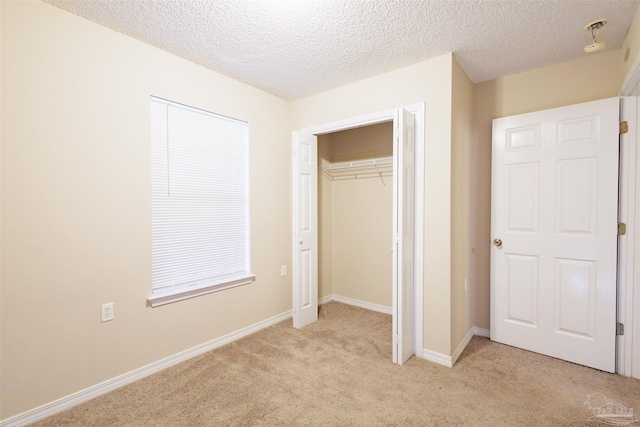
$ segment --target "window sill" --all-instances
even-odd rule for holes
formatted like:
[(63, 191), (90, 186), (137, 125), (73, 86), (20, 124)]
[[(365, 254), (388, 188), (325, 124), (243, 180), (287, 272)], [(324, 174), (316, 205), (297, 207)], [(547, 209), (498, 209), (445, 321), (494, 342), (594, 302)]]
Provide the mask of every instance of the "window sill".
[(204, 284), (205, 285), (196, 285), (157, 293), (146, 299), (151, 307), (155, 307), (206, 294), (234, 287), (250, 284), (255, 280), (255, 275), (251, 275), (230, 281)]

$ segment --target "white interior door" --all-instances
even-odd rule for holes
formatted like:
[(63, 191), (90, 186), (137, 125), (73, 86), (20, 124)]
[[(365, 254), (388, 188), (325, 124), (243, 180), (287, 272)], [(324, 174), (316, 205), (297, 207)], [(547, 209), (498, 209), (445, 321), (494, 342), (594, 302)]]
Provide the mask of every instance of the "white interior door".
[(318, 320), (318, 222), (317, 218), (318, 206), (317, 183), (317, 137), (309, 133), (293, 132), (293, 186), (292, 190), (293, 198), (293, 240), (293, 323), (295, 328), (301, 328)]
[(618, 154), (619, 99), (612, 98), (603, 100), (499, 119), (493, 121), (492, 197), (491, 308), (491, 339), (503, 343), (610, 372), (615, 370)]
[(394, 159), (396, 163), (394, 167), (394, 204), (393, 221), (394, 239), (393, 274), (393, 299), (392, 303), (393, 317), (393, 363), (402, 364), (414, 354), (414, 255), (415, 171), (415, 120), (413, 115), (405, 110), (401, 109), (396, 111), (394, 122)]

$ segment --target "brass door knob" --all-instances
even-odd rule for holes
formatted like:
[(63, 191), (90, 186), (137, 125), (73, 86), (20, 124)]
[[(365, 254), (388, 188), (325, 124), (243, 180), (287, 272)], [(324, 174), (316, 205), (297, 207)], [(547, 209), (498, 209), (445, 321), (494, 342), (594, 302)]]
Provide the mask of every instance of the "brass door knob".
[(493, 244), (498, 247), (501, 246), (502, 246), (502, 240), (498, 238), (497, 238), (493, 240)]

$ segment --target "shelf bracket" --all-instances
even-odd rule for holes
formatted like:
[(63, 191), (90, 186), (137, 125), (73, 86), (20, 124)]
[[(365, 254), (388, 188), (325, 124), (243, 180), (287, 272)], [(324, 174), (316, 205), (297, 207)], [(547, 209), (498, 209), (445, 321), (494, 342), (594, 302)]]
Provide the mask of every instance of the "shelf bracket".
[(379, 169), (377, 165), (375, 165), (375, 168), (378, 173), (379, 176), (383, 186), (383, 188), (386, 188), (386, 184), (383, 178), (382, 173)]

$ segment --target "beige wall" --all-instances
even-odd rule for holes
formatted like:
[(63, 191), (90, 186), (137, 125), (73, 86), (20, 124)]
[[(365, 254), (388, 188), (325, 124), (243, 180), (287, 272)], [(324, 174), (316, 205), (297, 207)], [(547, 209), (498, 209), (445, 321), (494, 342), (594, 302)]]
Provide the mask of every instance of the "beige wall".
[(367, 159), (393, 156), (393, 122), (387, 122), (378, 124), (352, 129), (331, 134), (331, 162), (341, 162), (355, 161), (362, 159)]
[(452, 54), (446, 54), (423, 62), (293, 102), (293, 129), (299, 129), (426, 101), (425, 152), (424, 281), (424, 348), (442, 354), (450, 354), (451, 344), (450, 276), (451, 272), (450, 252), (451, 220), (451, 116)]
[[(392, 235), (393, 181), (391, 176), (384, 178), (386, 186), (377, 178), (335, 180), (331, 182), (332, 208), (331, 222), (332, 226), (332, 284), (333, 294), (379, 305), (391, 308), (392, 301), (392, 261), (390, 249), (392, 245)], [(331, 134), (331, 162), (352, 161), (393, 155), (393, 126), (391, 122), (353, 129)]]
[(628, 32), (627, 36), (624, 41), (621, 49), (622, 51), (622, 60), (623, 62), (621, 74), (621, 82), (626, 77), (637, 58), (640, 51), (640, 13), (636, 12), (633, 20)]
[(370, 178), (334, 181), (332, 187), (333, 224), (332, 245), (333, 273), (333, 294), (384, 306), (390, 308), (392, 304), (392, 254), (390, 250), (392, 246), (392, 194), (391, 177), (387, 177), (389, 184), (385, 189), (379, 179)]
[[(1, 326), (1, 419), (29, 410), (291, 309), (291, 275), (280, 277), (280, 267), (291, 259), (290, 137), (290, 103), (124, 36), (41, 2), (1, 2), (2, 70), (2, 128), (1, 249), (2, 253)], [(250, 123), (250, 161), (252, 268), (258, 278), (255, 283), (152, 309), (145, 305), (151, 289), (151, 252), (149, 99), (150, 94), (244, 120)], [(115, 321), (100, 324), (100, 303), (115, 302)]]
[(473, 293), (473, 325), (488, 330), (490, 313), (489, 296), (490, 242), (491, 153), (491, 142), (492, 120), (496, 118), (519, 114), (617, 96), (622, 74), (623, 50), (619, 50), (593, 55), (577, 60), (518, 74), (507, 76), (475, 85), (473, 111), (474, 120), (473, 157), (472, 172), (472, 192), (477, 199), (475, 224), (472, 233), (475, 237), (475, 273)]
[(461, 67), (454, 58), (453, 64), (452, 107), (452, 160), (451, 183), (452, 188), (451, 211), (451, 346), (451, 353), (455, 352), (458, 345), (462, 342), (473, 326), (471, 312), (472, 303), (470, 289), (473, 285), (473, 243), (471, 222), (475, 215), (475, 206), (472, 202), (470, 177), (472, 173), (471, 152), (473, 92), (473, 85)]

